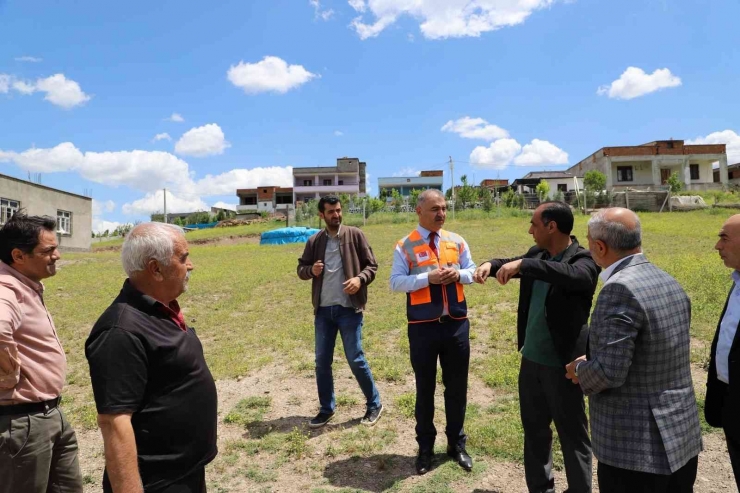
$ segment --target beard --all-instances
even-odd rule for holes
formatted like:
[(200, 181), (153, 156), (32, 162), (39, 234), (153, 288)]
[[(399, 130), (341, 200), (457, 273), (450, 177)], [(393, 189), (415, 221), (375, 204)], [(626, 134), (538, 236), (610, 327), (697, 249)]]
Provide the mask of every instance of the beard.
[(189, 281), (191, 276), (191, 272), (193, 271), (188, 271), (182, 283), (182, 291), (183, 293), (187, 291), (189, 286)]

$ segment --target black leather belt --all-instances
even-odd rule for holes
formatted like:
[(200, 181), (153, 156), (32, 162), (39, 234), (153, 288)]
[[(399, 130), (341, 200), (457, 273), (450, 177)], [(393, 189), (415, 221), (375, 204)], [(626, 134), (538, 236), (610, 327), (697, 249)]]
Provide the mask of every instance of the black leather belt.
[(61, 401), (61, 397), (57, 397), (57, 398), (45, 401), (29, 403), (9, 405), (0, 405), (0, 415), (11, 415), (32, 414), (46, 412), (57, 407)]

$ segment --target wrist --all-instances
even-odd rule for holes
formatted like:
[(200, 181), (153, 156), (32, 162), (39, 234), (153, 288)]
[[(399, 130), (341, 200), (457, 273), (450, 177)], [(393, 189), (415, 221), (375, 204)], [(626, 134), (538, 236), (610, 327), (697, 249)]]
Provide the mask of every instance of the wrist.
[(574, 374), (577, 378), (578, 376), (578, 374), (580, 365), (584, 363), (586, 361), (579, 361), (575, 366), (574, 370)]

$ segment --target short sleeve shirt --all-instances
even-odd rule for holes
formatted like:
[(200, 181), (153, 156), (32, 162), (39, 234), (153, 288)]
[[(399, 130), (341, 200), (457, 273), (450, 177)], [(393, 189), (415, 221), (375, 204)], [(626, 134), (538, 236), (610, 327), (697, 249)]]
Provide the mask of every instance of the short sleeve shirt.
[(159, 490), (185, 476), (194, 469), (210, 462), (217, 455), (217, 397), (215, 383), (205, 361), (202, 346), (194, 330), (185, 324), (180, 325), (164, 305), (136, 290), (127, 279), (120, 294), (97, 321), (85, 345), (97, 410), (99, 414), (131, 414), (142, 481), (146, 490)]

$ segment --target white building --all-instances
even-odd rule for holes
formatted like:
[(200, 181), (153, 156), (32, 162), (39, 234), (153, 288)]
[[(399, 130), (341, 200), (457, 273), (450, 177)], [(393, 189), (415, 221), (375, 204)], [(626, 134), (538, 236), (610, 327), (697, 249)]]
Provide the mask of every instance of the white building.
[(343, 193), (353, 195), (366, 196), (366, 163), (362, 162), (357, 158), (349, 158), (345, 157), (337, 159), (337, 165), (332, 167), (309, 167), (293, 168), (293, 201), (295, 205), (298, 201), (305, 202), (312, 199), (317, 200), (326, 195), (338, 195)]
[[(726, 144), (700, 145), (685, 145), (683, 140), (665, 140), (652, 142), (638, 146), (605, 147), (568, 169), (568, 172), (582, 176), (588, 171), (595, 169), (606, 174), (606, 189), (610, 191), (620, 191), (627, 188), (638, 189), (648, 189), (665, 186), (668, 178), (676, 172), (684, 184), (686, 190), (706, 190), (718, 188), (728, 184)], [(719, 183), (713, 183), (713, 165), (715, 161), (719, 163)]]
[(390, 195), (393, 189), (397, 190), (403, 197), (408, 197), (412, 190), (422, 190), (430, 189), (443, 190), (443, 171), (438, 171), (422, 171), (419, 176), (413, 177), (384, 177), (378, 178), (378, 187), (380, 196), (385, 194)]
[(571, 173), (563, 171), (540, 171), (538, 172), (530, 172), (522, 178), (517, 179), (512, 182), (512, 187), (515, 187), (518, 193), (535, 193), (536, 186), (543, 180), (547, 182), (550, 189), (548, 198), (552, 199), (557, 192), (564, 192), (576, 191), (576, 184), (579, 190), (583, 188), (583, 175), (576, 177)]
[(49, 216), (57, 220), (57, 232), (60, 249), (64, 251), (89, 251), (91, 247), (92, 225), (92, 198), (83, 196), (52, 188), (39, 184), (0, 174), (0, 225), (4, 224), (17, 210), (23, 209), (27, 215)]

